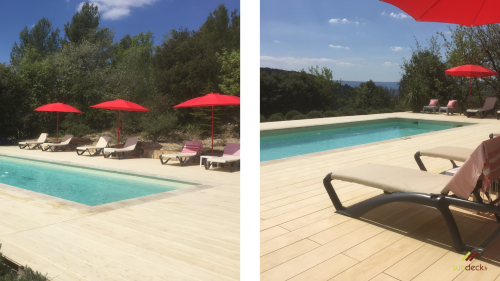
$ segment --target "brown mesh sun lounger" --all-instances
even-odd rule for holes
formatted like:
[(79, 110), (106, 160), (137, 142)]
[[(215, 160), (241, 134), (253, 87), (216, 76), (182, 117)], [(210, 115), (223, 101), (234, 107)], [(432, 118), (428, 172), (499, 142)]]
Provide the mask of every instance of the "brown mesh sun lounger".
[[(408, 202), (433, 207), (439, 210), (446, 223), (453, 242), (453, 249), (459, 253), (476, 252), (480, 255), (500, 234), (500, 225), (495, 229), (487, 238), (476, 247), (464, 244), (452, 213), (450, 209), (450, 205), (494, 214), (498, 222), (500, 222), (500, 206), (498, 206), (500, 199), (492, 200), (487, 191), (485, 193), (489, 200), (489, 204), (481, 198), (480, 191), (483, 185), (482, 180), (483, 171), (486, 166), (480, 171), (473, 169), (477, 163), (477, 158), (473, 159), (469, 158), (458, 172), (453, 176), (431, 173), (413, 169), (380, 164), (366, 164), (331, 173), (326, 176), (323, 181), (324, 186), (337, 212), (350, 217), (357, 218), (378, 207), (393, 202)], [(355, 183), (375, 188), (381, 189), (386, 195), (374, 197), (347, 207), (343, 206), (332, 184), (332, 180), (338, 180)], [(459, 197), (455, 194), (451, 194), (447, 187), (458, 188), (457, 192), (463, 192), (463, 187), (456, 183), (463, 183), (463, 177), (470, 173), (474, 173), (472, 179), (478, 178), (475, 184), (468, 185), (467, 190), (471, 190), (468, 196)], [(486, 142), (490, 142), (495, 140), (487, 140), (476, 149), (483, 149)], [(495, 159), (500, 153), (495, 153), (489, 160)], [(468, 200), (471, 194), (477, 202)], [(500, 139), (495, 137), (497, 147)], [(482, 153), (472, 153), (477, 156)]]
[[(76, 148), (76, 152), (78, 155), (82, 155), (86, 152), (88, 152), (90, 156), (94, 156), (98, 155), (102, 152), (104, 148), (106, 148), (111, 137), (105, 136), (101, 136), (95, 146), (90, 146), (78, 147)], [(95, 150), (95, 152), (91, 154), (90, 150)]]
[(485, 117), (490, 113), (494, 111), (495, 105), (497, 98), (495, 97), (488, 97), (485, 101), (483, 108), (467, 109), (466, 114), (468, 118), (473, 114), (479, 115), (481, 119)]
[[(419, 151), (418, 150), (414, 156), (415, 160), (422, 171), (427, 171), (420, 157), (423, 156), (436, 158), (440, 158), (449, 160), (454, 168), (458, 167), (454, 161), (464, 162), (467, 160), (474, 150), (470, 148), (457, 147), (447, 146), (441, 146), (433, 148)], [(489, 135), (490, 139), (494, 137), (500, 136), (500, 132), (496, 132), (498, 133), (493, 133)]]
[(71, 146), (69, 147), (74, 146), (76, 147), (76, 144), (70, 144), (71, 139), (72, 141), (73, 135), (65, 135), (61, 141), (60, 143), (45, 143), (41, 144), (42, 151), (49, 151), (56, 152), (60, 150), (64, 150), (66, 147)]
[(104, 148), (103, 150), (103, 154), (105, 158), (109, 158), (111, 155), (118, 156), (120, 152), (121, 153), (123, 154), (117, 158), (120, 160), (126, 158), (130, 153), (135, 152), (137, 153), (138, 158), (141, 158), (143, 154), (144, 150), (139, 148), (135, 148), (138, 142), (138, 138), (136, 137), (134, 138), (128, 138), (123, 147), (124, 148)]
[(46, 142), (48, 135), (47, 133), (42, 133), (38, 139), (37, 141), (31, 142), (19, 142), (18, 144), (21, 150), (22, 149), (27, 148), (31, 150), (32, 149), (40, 148), (40, 145)]
[[(224, 152), (222, 157), (218, 157), (210, 158), (206, 159), (205, 165), (205, 169), (209, 170), (211, 166), (212, 168), (213, 163), (228, 165), (230, 169), (230, 172), (234, 172), (238, 167), (240, 164), (240, 144), (238, 143), (227, 143), (224, 149)], [(234, 163), (232, 167), (231, 168), (230, 163)]]

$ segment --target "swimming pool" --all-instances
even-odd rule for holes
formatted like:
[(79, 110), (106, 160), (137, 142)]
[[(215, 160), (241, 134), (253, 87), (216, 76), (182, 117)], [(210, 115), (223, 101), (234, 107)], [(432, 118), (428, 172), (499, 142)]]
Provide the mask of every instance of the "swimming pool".
[(261, 162), (328, 150), (392, 139), (454, 128), (464, 126), (471, 125), (474, 123), (454, 122), (447, 122), (424, 120), (401, 118), (388, 118), (385, 119), (327, 125), (265, 131), (261, 131), (260, 146), (261, 158)]
[(195, 184), (186, 182), (165, 180), (157, 179), (126, 174), (102, 171), (93, 169), (81, 168), (58, 164), (0, 156), (0, 183), (9, 185), (56, 197), (91, 206), (93, 206), (170, 191), (186, 187), (194, 186)]

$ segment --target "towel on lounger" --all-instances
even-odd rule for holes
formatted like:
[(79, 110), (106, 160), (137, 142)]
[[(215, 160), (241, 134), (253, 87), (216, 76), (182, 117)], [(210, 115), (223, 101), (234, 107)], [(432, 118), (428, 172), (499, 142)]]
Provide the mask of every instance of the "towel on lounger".
[(446, 187), (457, 196), (464, 199), (468, 199), (475, 187), (478, 179), (482, 176), (482, 189), (484, 191), (500, 178), (500, 137), (496, 137), (482, 142), (474, 151), (448, 183)]
[(203, 145), (201, 141), (186, 141), (185, 145), (183, 148), (182, 153), (196, 153), (197, 155), (202, 153), (203, 147)]

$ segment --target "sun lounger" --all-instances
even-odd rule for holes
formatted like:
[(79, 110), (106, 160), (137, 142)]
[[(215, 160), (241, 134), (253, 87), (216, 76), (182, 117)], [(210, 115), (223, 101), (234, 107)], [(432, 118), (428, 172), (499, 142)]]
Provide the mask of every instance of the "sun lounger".
[(466, 114), (468, 118), (473, 114), (479, 115), (481, 119), (482, 118), (486, 117), (489, 113), (494, 111), (495, 105), (497, 98), (495, 97), (488, 97), (485, 101), (483, 108), (467, 109)]
[(186, 141), (182, 151), (180, 153), (164, 154), (160, 155), (159, 159), (160, 157), (161, 164), (167, 164), (168, 162), (171, 158), (178, 159), (181, 164), (181, 166), (186, 166), (195, 159), (195, 157), (200, 156), (202, 152), (203, 148), (203, 145), (201, 141)]
[(442, 146), (441, 147), (437, 147), (429, 149), (418, 151), (414, 156), (415, 160), (422, 171), (427, 171), (420, 157), (423, 156), (446, 159), (452, 163), (453, 169), (458, 167), (454, 161), (464, 162), (467, 160), (474, 150), (474, 149), (460, 147)]
[[(46, 142), (48, 135), (47, 133), (42, 133), (38, 139), (37, 141), (31, 142), (19, 142), (18, 144), (21, 150), (27, 147), (31, 150), (31, 149), (40, 148), (40, 145)], [(33, 145), (33, 147), (30, 146)]]
[(461, 116), (461, 113), (458, 102), (457, 100), (450, 100), (447, 105), (447, 106), (439, 108), (439, 112), (443, 111), (447, 111), (446, 112), (448, 116), (450, 112), (453, 116), (453, 113), (459, 113)]
[[(210, 158), (206, 159), (205, 164), (205, 169), (209, 170), (211, 166), (212, 168), (213, 163), (223, 164), (227, 164), (229, 167), (231, 172), (234, 172), (240, 164), (240, 144), (238, 143), (227, 143), (224, 149), (224, 152), (222, 157), (218, 157)], [(232, 167), (230, 163), (234, 163)]]
[(117, 158), (120, 160), (126, 158), (130, 153), (135, 152), (137, 153), (138, 158), (141, 158), (144, 152), (144, 150), (139, 148), (135, 148), (138, 142), (138, 138), (136, 137), (134, 138), (128, 138), (123, 147), (124, 148), (104, 148), (102, 152), (105, 158), (109, 158), (112, 154), (118, 156), (120, 152), (122, 155)]
[[(86, 152), (88, 152), (90, 156), (94, 156), (98, 155), (102, 152), (104, 148), (106, 148), (111, 137), (105, 136), (101, 136), (95, 146), (90, 146), (78, 147), (76, 148), (76, 152), (78, 155), (82, 155)], [(95, 152), (91, 154), (90, 150), (95, 150)]]
[[(373, 209), (392, 202), (409, 202), (437, 208), (441, 213), (448, 227), (453, 243), (453, 249), (461, 254), (469, 251), (481, 254), (488, 245), (500, 235), (500, 227), (498, 227), (478, 246), (474, 247), (463, 243), (455, 220), (450, 210), (449, 205), (495, 214), (496, 219), (500, 222), (500, 206), (498, 206), (500, 199), (491, 200), (487, 192), (485, 192), (490, 202), (486, 203), (479, 194), (480, 190), (485, 191), (485, 187), (500, 177), (500, 165), (492, 160), (500, 155), (497, 151), (500, 149), (500, 137), (484, 141), (470, 156), (454, 176), (450, 176), (426, 172), (412, 169), (381, 164), (367, 164), (331, 173), (324, 178), (323, 183), (334, 206), (338, 213), (355, 218), (359, 217)], [(374, 197), (348, 207), (343, 206), (332, 185), (332, 180), (340, 180), (365, 185), (383, 190), (386, 195)], [(471, 193), (477, 202), (473, 202), (468, 200)], [(454, 195), (449, 195), (450, 190)]]
[(72, 141), (73, 135), (65, 135), (61, 141), (60, 143), (44, 143), (40, 145), (42, 149), (42, 151), (49, 151), (56, 152), (60, 150), (64, 150), (65, 148), (69, 146), (71, 147), (72, 146), (76, 147), (76, 144), (70, 144), (71, 139)]
[(423, 114), (425, 111), (426, 110), (432, 110), (434, 114), (435, 112), (436, 114), (436, 110), (439, 110), (440, 107), (439, 100), (435, 99), (431, 99), (431, 100), (428, 106), (424, 106), (422, 112)]

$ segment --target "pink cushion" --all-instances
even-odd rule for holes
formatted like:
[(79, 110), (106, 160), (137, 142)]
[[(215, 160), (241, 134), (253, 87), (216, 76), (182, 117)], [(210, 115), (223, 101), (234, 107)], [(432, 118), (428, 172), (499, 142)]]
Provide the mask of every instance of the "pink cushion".
[(438, 102), (438, 100), (431, 100), (429, 104), (429, 106), (436, 106)]
[(201, 154), (203, 149), (203, 145), (201, 141), (186, 141), (186, 142), (183, 148), (182, 153), (192, 153)]
[(452, 100), (448, 102), (447, 107), (455, 107), (456, 101), (457, 100)]

